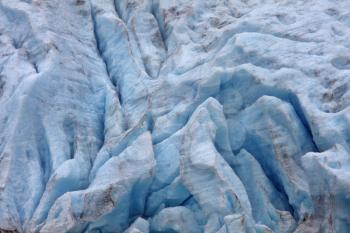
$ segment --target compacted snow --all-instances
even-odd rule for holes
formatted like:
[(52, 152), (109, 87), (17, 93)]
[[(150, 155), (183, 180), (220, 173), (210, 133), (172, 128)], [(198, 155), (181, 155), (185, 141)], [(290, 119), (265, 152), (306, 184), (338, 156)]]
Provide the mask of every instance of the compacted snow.
[(272, 233), (346, 233), (350, 230), (350, 0), (33, 0), (0, 0), (0, 232), (93, 233), (161, 233)]

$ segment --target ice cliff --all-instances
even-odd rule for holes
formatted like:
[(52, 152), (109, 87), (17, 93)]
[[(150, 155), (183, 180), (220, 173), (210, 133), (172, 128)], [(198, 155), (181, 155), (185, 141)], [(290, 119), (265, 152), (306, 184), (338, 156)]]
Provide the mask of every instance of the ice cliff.
[(37, 233), (202, 233), (350, 233), (350, 0), (0, 0), (0, 233)]

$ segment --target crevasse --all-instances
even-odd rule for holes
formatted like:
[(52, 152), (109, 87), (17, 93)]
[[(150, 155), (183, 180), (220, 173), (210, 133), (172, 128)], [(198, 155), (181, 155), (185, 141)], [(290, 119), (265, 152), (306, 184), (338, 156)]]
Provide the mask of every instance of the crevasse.
[(299, 0), (295, 1), (255, 0), (224, 1), (177, 0), (0, 0), (0, 232), (81, 233), (137, 233), (237, 233), (285, 233), (289, 232), (304, 233), (349, 232), (350, 226), (350, 91), (350, 2), (346, 0)]

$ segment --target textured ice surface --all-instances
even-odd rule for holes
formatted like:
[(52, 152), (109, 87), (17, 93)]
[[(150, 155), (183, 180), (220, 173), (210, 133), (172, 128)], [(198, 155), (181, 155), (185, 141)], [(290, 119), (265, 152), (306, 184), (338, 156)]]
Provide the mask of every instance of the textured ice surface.
[(349, 233), (350, 226), (350, 0), (66, 0), (0, 0), (0, 232), (36, 233), (112, 233), (200, 233), (288, 233)]

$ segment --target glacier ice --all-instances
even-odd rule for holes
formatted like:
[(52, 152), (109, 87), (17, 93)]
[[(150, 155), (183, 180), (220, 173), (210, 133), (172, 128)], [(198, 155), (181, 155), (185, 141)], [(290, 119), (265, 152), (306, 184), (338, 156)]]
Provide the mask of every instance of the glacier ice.
[(350, 232), (350, 174), (350, 2), (346, 0), (221, 0), (49, 0), (0, 0), (0, 232), (83, 233), (148, 233), (152, 232), (181, 233), (292, 233)]

